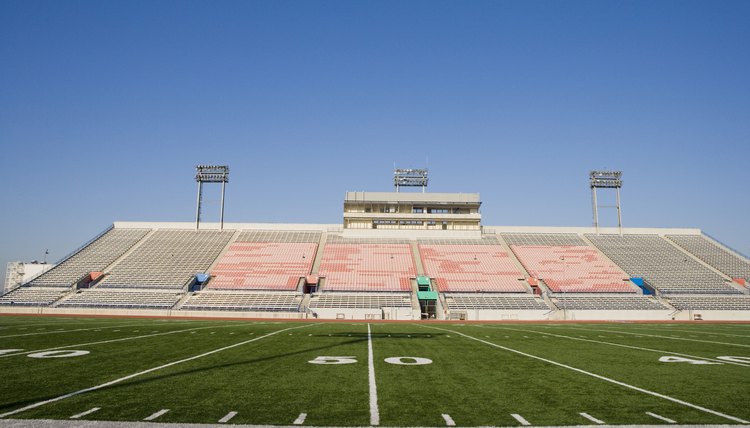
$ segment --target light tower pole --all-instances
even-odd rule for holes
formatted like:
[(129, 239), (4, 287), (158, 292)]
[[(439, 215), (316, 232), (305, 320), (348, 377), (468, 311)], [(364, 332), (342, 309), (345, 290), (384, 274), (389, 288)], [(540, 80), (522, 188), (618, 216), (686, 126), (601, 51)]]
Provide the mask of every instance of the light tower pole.
[(622, 223), (620, 197), (620, 189), (622, 186), (622, 171), (590, 171), (590, 186), (592, 194), (593, 217), (595, 230), (597, 235), (599, 234), (599, 221), (597, 195), (597, 189), (601, 188), (606, 189), (615, 189), (616, 193), (616, 206), (602, 206), (604, 207), (617, 209), (618, 225), (620, 235), (622, 235)]
[(198, 165), (196, 168), (196, 172), (195, 179), (198, 184), (197, 209), (196, 216), (196, 230), (199, 229), (202, 201), (202, 195), (203, 183), (221, 183), (221, 195), (220, 218), (220, 229), (223, 230), (224, 216), (225, 187), (228, 182), (229, 167), (226, 165)]

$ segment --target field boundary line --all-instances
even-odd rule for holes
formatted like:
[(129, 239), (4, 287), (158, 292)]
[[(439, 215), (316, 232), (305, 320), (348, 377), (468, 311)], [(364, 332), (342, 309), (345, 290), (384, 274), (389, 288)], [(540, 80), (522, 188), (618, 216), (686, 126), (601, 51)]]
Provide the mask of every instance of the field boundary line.
[(377, 390), (374, 366), (374, 361), (372, 341), (371, 328), (370, 323), (367, 324), (368, 332), (368, 370), (369, 392), (370, 416), (370, 426), (376, 426), (380, 424), (380, 418), (378, 405)]
[(667, 336), (658, 335), (643, 333), (639, 333), (625, 332), (617, 330), (588, 329), (577, 327), (568, 327), (572, 329), (590, 332), (605, 332), (613, 334), (623, 334), (639, 336), (660, 338), (667, 339), (689, 341), (695, 342), (717, 344), (750, 348), (750, 345), (746, 344), (730, 343), (726, 342), (712, 341), (707, 340), (686, 338)]
[(453, 330), (430, 326), (422, 325), (423, 327), (435, 329), (453, 333), (478, 342), (510, 352), (570, 370), (608, 382), (630, 389), (673, 402), (688, 407), (743, 424), (750, 424), (750, 422), (734, 416), (726, 414), (694, 404), (669, 396), (632, 385), (588, 371), (558, 362), (552, 360), (500, 345)]
[(674, 355), (716, 362), (737, 365), (745, 367), (750, 367), (750, 364), (718, 359), (707, 357), (703, 357), (671, 351), (667, 351), (649, 348), (640, 347), (616, 343), (583, 338), (563, 335), (555, 333), (543, 332), (534, 330), (520, 329), (516, 329), (508, 327), (497, 327), (489, 326), (485, 328), (508, 330), (511, 331), (533, 333), (568, 339), (594, 343), (626, 348), (650, 352)]
[(59, 401), (79, 395), (108, 387), (139, 376), (201, 358), (256, 341), (290, 330), (302, 328), (311, 326), (316, 324), (305, 324), (305, 325), (286, 328), (279, 330), (257, 337), (193, 356), (134, 373), (102, 384), (76, 391), (46, 400), (35, 403), (10, 411), (0, 414), (0, 419), (13, 415), (51, 403)]
[(79, 344), (68, 345), (36, 350), (0, 355), (0, 358), (23, 355), (39, 352), (51, 351), (56, 350), (77, 347), (91, 346), (101, 344), (112, 343), (122, 341), (139, 339), (171, 334), (189, 331), (212, 328), (222, 328), (226, 326), (210, 326), (208, 327), (196, 327), (187, 329), (170, 331), (168, 332), (154, 333), (146, 335), (130, 336), (122, 338)]

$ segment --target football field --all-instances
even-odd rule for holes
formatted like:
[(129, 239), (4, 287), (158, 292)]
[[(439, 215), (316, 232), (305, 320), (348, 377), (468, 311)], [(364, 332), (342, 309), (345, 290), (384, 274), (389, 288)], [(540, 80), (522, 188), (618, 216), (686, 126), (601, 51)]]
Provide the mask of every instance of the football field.
[(468, 324), (447, 323), (285, 322), (93, 318), (0, 317), (0, 419), (44, 419), (306, 426), (502, 426), (750, 424), (750, 324), (567, 323), (563, 324), (502, 323)]

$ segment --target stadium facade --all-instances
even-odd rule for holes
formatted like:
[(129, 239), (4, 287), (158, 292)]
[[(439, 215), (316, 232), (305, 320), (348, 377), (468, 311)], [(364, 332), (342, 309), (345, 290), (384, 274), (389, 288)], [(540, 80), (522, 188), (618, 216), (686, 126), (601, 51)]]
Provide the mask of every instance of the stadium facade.
[(117, 222), (53, 267), (0, 296), (0, 313), (128, 315), (194, 317), (397, 320), (750, 320), (750, 260), (695, 229), (571, 227), (510, 227), (482, 225), (478, 193), (347, 192), (344, 199), (343, 224), (172, 223)]

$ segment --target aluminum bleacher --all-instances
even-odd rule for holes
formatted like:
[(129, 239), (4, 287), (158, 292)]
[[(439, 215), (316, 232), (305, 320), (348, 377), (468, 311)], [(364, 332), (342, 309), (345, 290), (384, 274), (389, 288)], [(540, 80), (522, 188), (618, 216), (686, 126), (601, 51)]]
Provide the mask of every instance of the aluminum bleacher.
[(666, 294), (741, 294), (738, 290), (727, 284), (722, 276), (709, 269), (671, 245), (662, 237), (655, 235), (586, 235), (589, 240), (620, 267), (632, 277), (641, 277), (660, 292)]
[(479, 309), (492, 310), (549, 310), (551, 309), (544, 300), (536, 296), (529, 294), (467, 293), (449, 293), (445, 294), (446, 305), (448, 310), (475, 310)]
[(689, 235), (668, 235), (667, 238), (709, 265), (732, 278), (742, 278), (750, 282), (750, 261), (730, 252), (703, 236)]
[(266, 293), (260, 292), (240, 292), (218, 291), (207, 291), (205, 290), (194, 294), (182, 305), (181, 310), (208, 311), (251, 311), (274, 312), (298, 312), (302, 297), (300, 293), (270, 292)]
[(673, 295), (668, 298), (669, 303), (675, 307), (682, 310), (719, 310), (742, 311), (750, 311), (750, 296), (683, 296)]
[(655, 297), (641, 295), (631, 296), (614, 296), (610, 295), (602, 296), (566, 296), (555, 296), (553, 301), (559, 308), (575, 310), (665, 310), (672, 309), (653, 298)]
[(629, 276), (616, 265), (604, 257), (594, 248), (587, 245), (568, 246), (511, 245), (511, 249), (531, 276), (543, 280), (552, 293), (636, 293), (639, 289), (629, 282)]
[(576, 234), (570, 233), (530, 233), (526, 234), (522, 233), (502, 233), (500, 237), (510, 246), (514, 245), (521, 246), (586, 246), (587, 244), (581, 237)]
[(158, 230), (116, 265), (100, 283), (99, 288), (169, 288), (180, 289), (189, 282), (194, 274), (206, 271), (226, 245), (233, 235), (233, 231), (181, 230), (165, 230)]
[(324, 249), (318, 275), (325, 278), (324, 291), (411, 291), (411, 278), (416, 277), (416, 269), (409, 244), (368, 244), (334, 243), (328, 242)]
[(411, 307), (411, 299), (409, 293), (355, 293), (325, 292), (312, 296), (309, 307), (312, 309), (320, 309), (327, 308), (337, 309), (341, 308), (354, 309), (378, 309), (386, 307), (398, 307), (407, 308)]
[(0, 297), (0, 305), (36, 306), (47, 306), (59, 299), (65, 294), (67, 290), (59, 288), (53, 288), (33, 286), (22, 286), (8, 292)]
[(87, 290), (80, 290), (75, 294), (61, 302), (58, 307), (76, 307), (99, 308), (122, 309), (167, 309), (171, 308), (178, 302), (182, 295), (181, 293), (173, 291), (135, 290), (85, 289)]
[(121, 229), (113, 228), (94, 241), (84, 247), (51, 269), (30, 282), (30, 286), (55, 287), (69, 287), (89, 273), (102, 271), (144, 237), (150, 231), (146, 229)]
[(520, 281), (524, 276), (518, 269), (506, 251), (500, 245), (462, 245), (440, 244), (419, 244), (419, 249), (426, 274), (434, 279), (440, 292), (500, 292), (523, 293), (529, 291)]
[(239, 242), (232, 243), (211, 271), (212, 278), (209, 284), (210, 289), (249, 289), (287, 290), (292, 291), (296, 289), (300, 278), (310, 273), (317, 248), (317, 243)]

